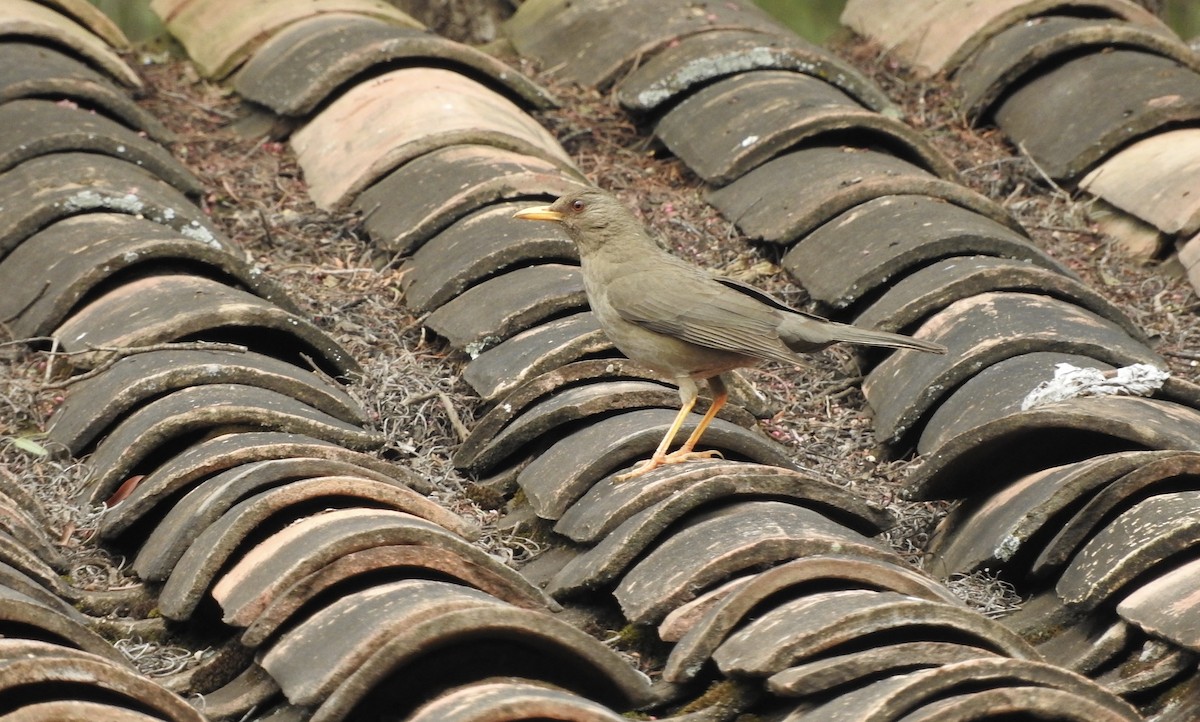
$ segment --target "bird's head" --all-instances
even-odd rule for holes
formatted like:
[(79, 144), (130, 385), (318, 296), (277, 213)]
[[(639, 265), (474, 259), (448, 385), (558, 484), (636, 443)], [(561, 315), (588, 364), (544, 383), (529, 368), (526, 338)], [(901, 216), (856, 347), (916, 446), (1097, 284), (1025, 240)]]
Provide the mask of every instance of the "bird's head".
[(611, 244), (612, 238), (620, 238), (626, 241), (645, 235), (645, 230), (633, 214), (612, 195), (600, 189), (585, 189), (567, 194), (548, 205), (530, 207), (517, 212), (513, 217), (517, 219), (559, 222), (579, 248), (581, 254), (585, 255)]

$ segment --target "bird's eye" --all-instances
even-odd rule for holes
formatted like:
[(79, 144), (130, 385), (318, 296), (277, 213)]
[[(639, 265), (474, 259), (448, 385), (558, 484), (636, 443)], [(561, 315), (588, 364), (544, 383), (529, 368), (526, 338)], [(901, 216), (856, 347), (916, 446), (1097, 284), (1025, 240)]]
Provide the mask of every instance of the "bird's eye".
[(573, 211), (578, 212), (582, 211), (585, 207), (585, 202), (580, 199), (576, 199), (571, 203), (571, 207)]

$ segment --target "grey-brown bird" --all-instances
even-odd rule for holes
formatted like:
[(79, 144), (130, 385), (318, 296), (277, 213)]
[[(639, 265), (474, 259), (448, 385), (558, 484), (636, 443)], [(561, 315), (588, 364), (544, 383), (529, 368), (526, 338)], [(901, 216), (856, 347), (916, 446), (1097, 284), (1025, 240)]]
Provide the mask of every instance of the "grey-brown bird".
[[(623, 481), (666, 464), (719, 456), (719, 452), (694, 450), (704, 432), (729, 396), (721, 374), (769, 360), (792, 364), (803, 363), (799, 354), (818, 351), (838, 342), (946, 353), (944, 346), (893, 333), (865, 329), (835, 322), (795, 309), (750, 285), (710, 274), (665, 251), (653, 241), (637, 218), (612, 195), (599, 189), (586, 189), (562, 196), (552, 204), (522, 209), (513, 218), (561, 223), (578, 248), (587, 298), (600, 325), (615, 346), (626, 356), (675, 380), (683, 406), (651, 458), (617, 479)], [(667, 453), (676, 435), (695, 405), (701, 379), (709, 382), (713, 402), (680, 450)]]

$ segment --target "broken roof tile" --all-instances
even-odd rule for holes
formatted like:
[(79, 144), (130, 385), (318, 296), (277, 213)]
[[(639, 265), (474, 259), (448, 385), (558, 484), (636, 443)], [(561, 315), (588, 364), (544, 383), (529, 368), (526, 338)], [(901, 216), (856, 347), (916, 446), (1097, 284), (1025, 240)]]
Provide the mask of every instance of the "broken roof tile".
[[(354, 201), (358, 195), (390, 173), (430, 151), (451, 146), (474, 145), (490, 146), (542, 159), (567, 174), (577, 174), (572, 161), (549, 132), (508, 99), (465, 75), (438, 68), (417, 67), (397, 69), (358, 84), (328, 105), (290, 139), (307, 181), (310, 194), (319, 207), (326, 209), (343, 207)], [(443, 191), (459, 187), (457, 178), (449, 187), (435, 186)]]
[(1068, 563), (1081, 546), (1116, 517), (1141, 500), (1163, 491), (1175, 491), (1190, 490), (1196, 486), (1190, 481), (1200, 474), (1200, 456), (1194, 452), (1178, 451), (1161, 451), (1129, 454), (1140, 463), (1134, 469), (1122, 469), (1123, 473), (1076, 504), (1071, 516), (1062, 522), (1042, 553), (1038, 555), (1033, 571), (1044, 576), (1057, 572)]
[(337, 13), (315, 16), (295, 22), (271, 36), (254, 54), (233, 79), (234, 87), (244, 98), (266, 106), (282, 116), (306, 116), (336, 93), (376, 73), (406, 65), (434, 65), (477, 76), (521, 106), (543, 109), (553, 107), (558, 103), (550, 94), (519, 71), (472, 47), (416, 28), (402, 26), (367, 15)]
[(1148, 633), (1168, 640), (1193, 652), (1200, 652), (1200, 629), (1195, 622), (1199, 613), (1197, 591), (1200, 587), (1200, 560), (1193, 560), (1146, 582), (1118, 603), (1117, 611), (1120, 616)]

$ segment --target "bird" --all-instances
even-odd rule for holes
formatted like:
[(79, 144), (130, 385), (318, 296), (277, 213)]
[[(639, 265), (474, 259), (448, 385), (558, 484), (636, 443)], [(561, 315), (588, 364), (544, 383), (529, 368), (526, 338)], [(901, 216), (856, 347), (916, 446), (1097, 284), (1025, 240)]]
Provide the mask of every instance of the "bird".
[[(660, 247), (635, 215), (612, 194), (595, 186), (564, 194), (550, 204), (524, 208), (513, 215), (515, 219), (560, 223), (578, 250), (586, 296), (598, 323), (616, 348), (626, 356), (672, 380), (678, 386), (681, 408), (650, 459), (638, 463), (630, 472), (614, 477), (620, 483), (665, 465), (721, 456), (719, 451), (695, 451), (698, 442), (729, 397), (725, 374), (769, 360), (794, 365), (804, 363), (801, 355), (818, 351), (839, 342), (945, 354), (945, 346), (907, 336), (835, 322), (791, 307), (754, 286), (707, 272)], [(711, 404), (687, 440), (674, 453), (668, 450), (696, 404), (701, 380), (707, 382), (711, 392)]]

